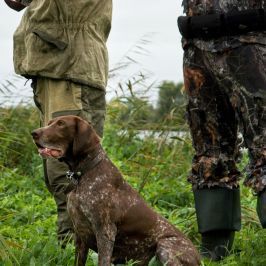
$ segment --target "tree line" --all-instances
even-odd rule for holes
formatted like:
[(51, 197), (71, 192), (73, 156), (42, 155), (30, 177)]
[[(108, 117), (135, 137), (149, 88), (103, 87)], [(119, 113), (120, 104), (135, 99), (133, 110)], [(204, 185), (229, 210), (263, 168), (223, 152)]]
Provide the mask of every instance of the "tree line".
[(143, 129), (151, 129), (155, 127), (158, 128), (158, 125), (174, 130), (178, 130), (181, 126), (183, 127), (185, 123), (185, 113), (186, 97), (183, 93), (183, 83), (175, 83), (171, 81), (163, 81), (158, 87), (158, 95), (157, 100), (155, 105), (152, 105), (147, 97), (139, 97), (131, 93), (130, 96), (125, 96), (117, 98), (111, 101), (110, 104), (113, 114), (113, 119), (117, 122), (133, 127)]

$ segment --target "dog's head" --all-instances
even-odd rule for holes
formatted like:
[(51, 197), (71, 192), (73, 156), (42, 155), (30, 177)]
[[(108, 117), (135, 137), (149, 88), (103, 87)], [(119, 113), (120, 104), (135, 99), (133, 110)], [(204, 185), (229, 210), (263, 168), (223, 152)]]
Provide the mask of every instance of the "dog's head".
[(72, 161), (76, 158), (80, 158), (84, 156), (89, 155), (98, 145), (100, 141), (98, 136), (90, 124), (84, 120), (79, 117), (70, 115), (68, 116), (64, 116), (58, 117), (50, 121), (46, 127), (39, 128), (33, 131), (31, 134), (35, 143), (38, 148), (39, 153), (43, 158), (52, 157), (58, 159), (64, 159)]

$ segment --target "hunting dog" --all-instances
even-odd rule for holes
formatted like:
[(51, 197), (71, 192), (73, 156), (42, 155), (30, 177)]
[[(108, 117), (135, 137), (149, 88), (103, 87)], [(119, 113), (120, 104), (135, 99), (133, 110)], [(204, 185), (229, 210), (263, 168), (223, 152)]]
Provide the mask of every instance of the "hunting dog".
[(77, 265), (85, 265), (89, 248), (96, 251), (98, 255), (98, 265), (105, 266), (124, 263), (131, 259), (139, 263), (136, 265), (147, 266), (154, 254), (163, 265), (174, 266), (182, 265), (189, 266), (200, 265), (200, 259), (197, 251), (190, 240), (186, 237), (165, 219), (150, 208), (141, 197), (123, 178), (119, 171), (107, 156), (100, 144), (100, 139), (90, 124), (76, 116), (63, 116), (54, 119), (49, 122), (48, 126), (34, 130), (32, 136), (38, 148), (40, 154), (44, 157), (51, 157), (56, 158), (67, 163), (71, 173), (67, 173), (73, 181), (74, 187), (67, 195), (67, 205), (69, 214), (72, 220), (75, 234), (76, 260)]

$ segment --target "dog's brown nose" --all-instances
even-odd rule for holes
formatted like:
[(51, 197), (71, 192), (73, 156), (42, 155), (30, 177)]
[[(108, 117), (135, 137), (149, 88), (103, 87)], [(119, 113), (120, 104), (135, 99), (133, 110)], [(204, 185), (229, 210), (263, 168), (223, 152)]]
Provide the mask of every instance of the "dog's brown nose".
[(35, 140), (38, 139), (40, 134), (39, 134), (38, 130), (35, 130), (31, 132), (31, 134), (34, 140), (35, 138)]

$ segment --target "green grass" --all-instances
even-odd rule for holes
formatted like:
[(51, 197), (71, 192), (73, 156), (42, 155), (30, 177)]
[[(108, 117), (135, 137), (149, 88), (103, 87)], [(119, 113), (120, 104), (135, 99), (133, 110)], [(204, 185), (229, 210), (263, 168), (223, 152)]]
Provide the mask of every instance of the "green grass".
[[(19, 107), (12, 109), (0, 109), (0, 236), (0, 265), (28, 265), (32, 266), (55, 265), (74, 265), (74, 246), (70, 243), (64, 251), (58, 248), (56, 234), (56, 213), (54, 201), (44, 185), (42, 173), (42, 162), (33, 144), (29, 133), (31, 129), (38, 127), (38, 115), (33, 107)], [(138, 190), (151, 206), (167, 218), (190, 238), (198, 248), (201, 239), (197, 231), (197, 227), (191, 187), (186, 180), (186, 176), (189, 170), (193, 151), (189, 137), (179, 138), (173, 138), (170, 142), (165, 138), (155, 139), (151, 137), (144, 140), (139, 138), (137, 132), (129, 128), (123, 130), (119, 124), (113, 123), (111, 115), (106, 122), (103, 144), (109, 156), (120, 169), (129, 183)], [(203, 261), (201, 265), (249, 265), (262, 266), (266, 265), (266, 230), (261, 230), (255, 210), (256, 201), (250, 190), (241, 186), (242, 214), (242, 230), (237, 234), (234, 247), (235, 253), (218, 264), (207, 260)], [(96, 258), (94, 253), (90, 253), (87, 265), (95, 265)], [(243, 168), (247, 160), (245, 156), (239, 167)], [(108, 114), (112, 113), (111, 107)], [(132, 261), (127, 265), (133, 265)]]

